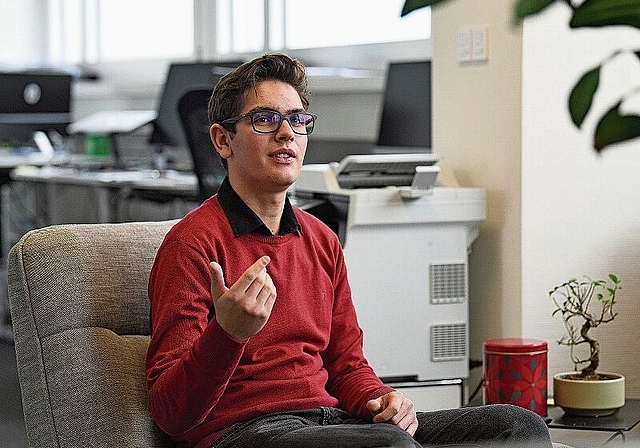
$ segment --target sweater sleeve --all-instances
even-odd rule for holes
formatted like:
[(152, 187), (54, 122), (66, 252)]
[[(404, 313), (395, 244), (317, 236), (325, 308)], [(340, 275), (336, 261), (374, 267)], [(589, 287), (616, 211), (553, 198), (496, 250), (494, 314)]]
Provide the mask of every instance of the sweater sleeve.
[(338, 248), (338, 260), (336, 269), (334, 302), (331, 335), (329, 346), (322, 355), (329, 375), (329, 381), (327, 387), (330, 393), (339, 400), (341, 408), (356, 417), (369, 420), (371, 416), (365, 404), (371, 399), (377, 398), (394, 390), (382, 383), (366, 360), (363, 351), (363, 333), (358, 323), (355, 309), (352, 302), (342, 250)]
[(181, 242), (172, 242), (163, 245), (158, 253), (150, 276), (149, 287), (149, 296), (151, 304), (151, 341), (148, 349), (146, 371), (150, 410), (160, 428), (171, 435), (180, 435), (201, 423), (218, 401), (242, 356), (244, 344), (233, 340), (215, 321), (210, 291), (210, 279), (207, 259), (195, 249)]

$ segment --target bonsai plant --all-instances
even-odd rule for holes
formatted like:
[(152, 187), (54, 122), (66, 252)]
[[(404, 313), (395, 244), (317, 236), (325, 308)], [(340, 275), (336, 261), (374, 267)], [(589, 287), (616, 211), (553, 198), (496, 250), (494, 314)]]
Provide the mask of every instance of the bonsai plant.
[[(571, 279), (552, 289), (549, 293), (556, 307), (552, 315), (560, 314), (566, 329), (567, 334), (559, 340), (557, 344), (569, 346), (571, 350), (571, 359), (577, 371), (573, 378), (591, 380), (602, 379), (602, 375), (597, 371), (600, 357), (600, 343), (590, 334), (591, 330), (605, 323), (613, 321), (617, 315), (613, 308), (616, 303), (616, 294), (620, 286), (620, 280), (613, 274), (609, 274), (610, 286), (605, 280), (577, 279)], [(583, 358), (576, 353), (575, 347), (587, 344), (589, 357)], [(594, 299), (600, 304), (599, 310), (593, 311)]]
[[(561, 345), (568, 346), (575, 371), (554, 375), (554, 395), (555, 403), (563, 408), (568, 413), (584, 415), (605, 415), (613, 412), (624, 404), (624, 377), (617, 374), (599, 371), (600, 353), (600, 344), (590, 331), (614, 320), (617, 314), (614, 309), (618, 292), (620, 288), (620, 281), (615, 274), (609, 274), (608, 280), (593, 280), (587, 277), (580, 279), (571, 279), (553, 288), (548, 294), (556, 305), (552, 315), (560, 315), (567, 334), (556, 342)], [(587, 346), (586, 355), (578, 353), (578, 347)], [(592, 388), (602, 389), (592, 392)]]
[[(566, 0), (518, 0), (515, 5), (514, 15), (518, 21), (541, 12), (554, 3), (561, 2), (571, 9), (572, 13), (569, 25), (572, 29), (587, 27), (630, 26), (640, 29), (640, 0), (586, 0), (582, 1)], [(593, 136), (593, 148), (599, 153), (607, 146), (640, 138), (640, 115), (625, 112), (625, 102), (640, 92), (640, 85), (623, 95), (618, 101), (599, 117)], [(580, 128), (591, 108), (600, 82), (600, 76), (604, 66), (613, 59), (624, 53), (635, 55), (640, 62), (640, 50), (620, 49), (594, 67), (587, 70), (575, 84), (568, 98), (568, 107), (572, 121), (576, 127)], [(449, 0), (406, 0), (400, 16), (404, 16), (415, 10)]]

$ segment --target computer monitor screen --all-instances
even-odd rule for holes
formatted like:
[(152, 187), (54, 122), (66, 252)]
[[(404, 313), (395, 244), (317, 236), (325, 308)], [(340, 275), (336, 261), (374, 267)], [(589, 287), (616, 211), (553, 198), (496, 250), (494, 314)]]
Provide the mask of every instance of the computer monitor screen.
[(389, 64), (383, 103), (383, 107), (377, 143), (378, 147), (407, 147), (431, 149), (431, 61), (417, 61), (415, 62), (402, 62)]
[(66, 134), (66, 128), (71, 121), (71, 86), (72, 76), (67, 74), (41, 73), (31, 72), (25, 73), (18, 72), (14, 73), (0, 73), (0, 142), (13, 146), (28, 144), (36, 131), (57, 131), (62, 134)]
[(174, 63), (170, 65), (163, 90), (157, 110), (157, 116), (149, 142), (157, 145), (186, 148), (187, 146), (177, 108), (180, 99), (187, 91), (198, 89), (208, 89), (213, 90), (214, 85), (223, 74), (239, 65), (240, 61), (230, 62)]

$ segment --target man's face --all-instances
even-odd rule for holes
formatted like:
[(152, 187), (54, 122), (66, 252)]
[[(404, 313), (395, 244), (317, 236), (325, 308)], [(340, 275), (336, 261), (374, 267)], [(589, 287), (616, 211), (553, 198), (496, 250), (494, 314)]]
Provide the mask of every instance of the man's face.
[[(308, 139), (307, 135), (298, 135), (293, 132), (288, 122), (284, 120), (278, 131), (270, 134), (261, 134), (252, 129), (251, 118), (244, 118), (236, 123), (236, 128), (229, 141), (230, 153), (227, 158), (229, 178), (236, 189), (267, 192), (280, 192), (286, 190), (299, 176), (305, 153)], [(274, 110), (282, 114), (304, 110), (298, 93), (292, 86), (280, 81), (268, 80), (258, 83), (255, 89), (248, 90), (240, 114), (262, 109)]]

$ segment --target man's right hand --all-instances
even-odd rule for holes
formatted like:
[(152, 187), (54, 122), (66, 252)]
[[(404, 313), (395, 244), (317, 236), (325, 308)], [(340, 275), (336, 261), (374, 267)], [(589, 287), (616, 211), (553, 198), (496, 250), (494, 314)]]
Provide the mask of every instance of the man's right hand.
[(276, 288), (271, 278), (268, 274), (266, 268), (271, 259), (267, 256), (263, 256), (250, 266), (236, 282), (229, 289), (225, 284), (223, 272), (221, 266), (215, 262), (210, 262), (211, 284), (211, 290), (215, 312), (215, 317), (218, 324), (224, 330), (235, 340), (244, 341), (256, 334), (264, 327), (272, 311), (276, 298)]

